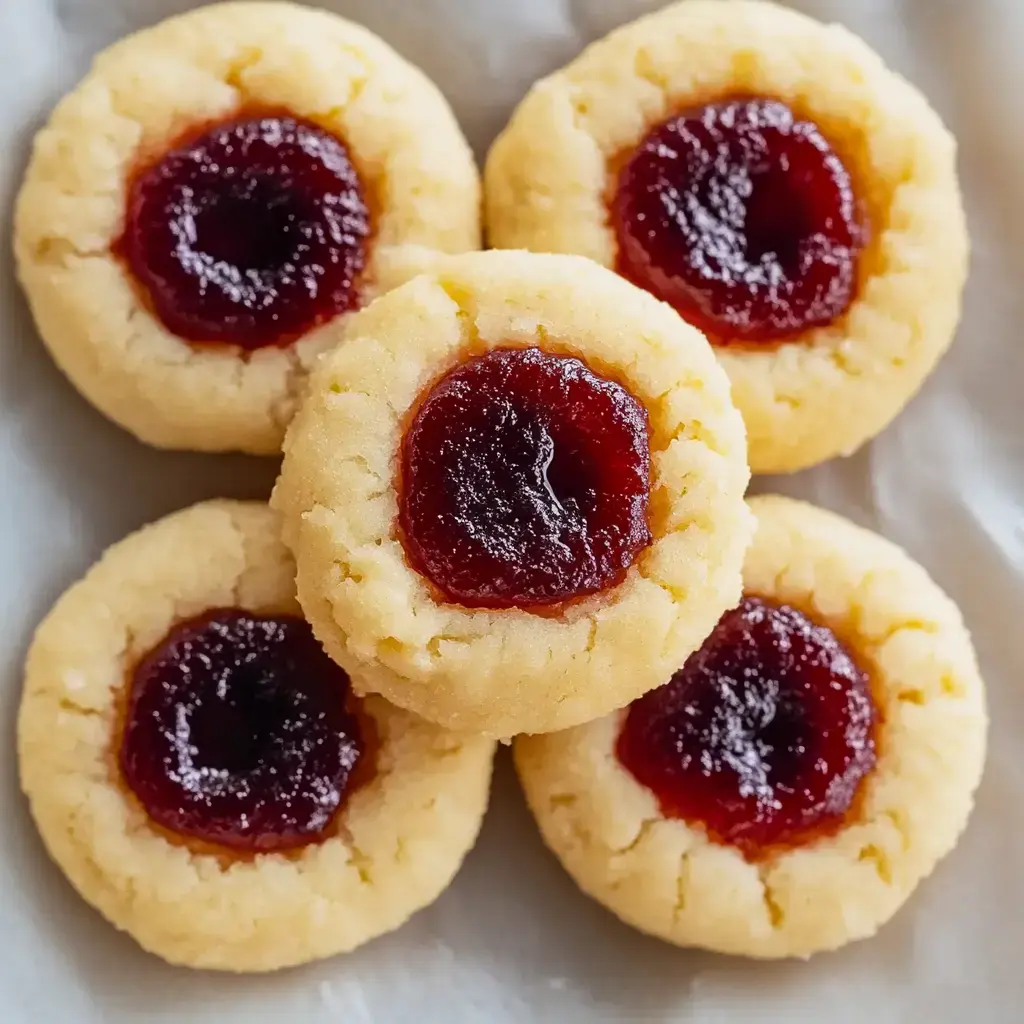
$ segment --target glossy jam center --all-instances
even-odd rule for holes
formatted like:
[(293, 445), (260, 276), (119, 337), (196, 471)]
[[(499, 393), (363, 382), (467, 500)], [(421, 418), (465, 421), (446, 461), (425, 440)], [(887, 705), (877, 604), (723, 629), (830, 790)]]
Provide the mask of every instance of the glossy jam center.
[(230, 121), (189, 136), (130, 181), (125, 230), (117, 249), (148, 296), (153, 310), (170, 332), (191, 342), (231, 344), (250, 350), (269, 345), (285, 345), (313, 327), (358, 304), (357, 283), (367, 257), (370, 222), (363, 186), (343, 142), (318, 126), (292, 117), (267, 115)]
[(840, 827), (863, 778), (875, 764), (874, 729), (877, 715), (866, 677), (830, 629), (813, 623), (794, 608), (747, 596), (737, 608), (726, 613), (701, 649), (664, 685), (631, 704), (616, 746), (621, 764), (657, 796), (664, 814), (703, 825), (715, 840), (737, 846), (753, 859), (772, 846), (795, 846)]
[(848, 171), (814, 124), (797, 118), (785, 104), (767, 99), (744, 99), (714, 104), (674, 116), (652, 130), (621, 169), (609, 208), (618, 243), (618, 272), (670, 304), (718, 343), (776, 341), (834, 321), (845, 312), (854, 297), (858, 253), (865, 236)]
[(346, 673), (329, 660), (303, 620), (293, 617), (261, 618), (239, 610), (224, 609), (180, 624), (137, 665), (131, 677), (120, 761), (124, 779), (154, 822), (176, 833), (239, 850), (264, 851), (298, 847), (315, 840), (328, 827), (343, 802), (365, 747), (357, 719), (346, 707), (349, 685)]
[(647, 522), (650, 462), (647, 415), (642, 405), (621, 385), (598, 376), (578, 359), (530, 349), (497, 349), (457, 366), (429, 390), (403, 440), (399, 519), (408, 558), (449, 600), (476, 607), (546, 606), (594, 593), (618, 582), (651, 538)]

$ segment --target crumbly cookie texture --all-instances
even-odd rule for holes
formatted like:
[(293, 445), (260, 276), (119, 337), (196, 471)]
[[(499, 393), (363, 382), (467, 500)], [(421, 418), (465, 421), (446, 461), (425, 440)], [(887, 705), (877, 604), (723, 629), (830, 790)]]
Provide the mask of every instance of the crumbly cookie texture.
[(120, 691), (134, 661), (162, 639), (173, 623), (213, 607), (238, 606), (263, 614), (295, 614), (294, 564), (278, 537), (277, 519), (264, 504), (218, 501), (198, 505), (157, 522), (117, 544), (62, 597), (37, 632), (29, 654), (18, 726), (18, 751), (22, 785), (48, 851), (84, 899), (155, 954), (178, 965), (234, 971), (264, 971), (346, 951), (396, 927), (444, 891), (476, 837), (488, 799), (493, 743), (482, 738), (457, 736), (372, 697), (363, 704), (378, 729), (377, 775), (347, 801), (336, 835), (293, 853), (221, 859), (172, 842), (157, 830), (119, 780), (112, 747)]
[(390, 286), (412, 255), (462, 251), (479, 247), (479, 182), (474, 160), (451, 111), (438, 89), (419, 71), (367, 30), (329, 13), (289, 3), (234, 2), (202, 7), (126, 38), (99, 55), (87, 77), (61, 101), (38, 136), (14, 217), (17, 270), (43, 339), (67, 377), (100, 411), (147, 443), (160, 447), (276, 453), (310, 367), (332, 336), (316, 329), (287, 348), (265, 348), (248, 355), (228, 346), (193, 347), (173, 335), (147, 310), (128, 271), (110, 250), (123, 228), (127, 177), (139, 160), (164, 148), (189, 126), (232, 116), (245, 107), (282, 109), (313, 120), (345, 140), (368, 186), (376, 220), (363, 293), (367, 301)]
[(554, 735), (518, 738), (515, 747), (515, 765), (546, 842), (583, 890), (630, 925), (673, 943), (762, 958), (803, 957), (870, 936), (898, 910), (917, 885), (954, 846), (968, 818), (983, 766), (987, 729), (984, 692), (970, 640), (957, 608), (907, 555), (889, 542), (829, 512), (782, 497), (760, 497), (750, 501), (759, 525), (744, 571), (746, 591), (795, 606), (840, 634), (869, 674), (881, 714), (877, 767), (867, 778), (859, 815), (837, 834), (752, 864), (733, 847), (712, 843), (699, 827), (663, 817), (652, 793), (638, 783), (619, 763), (613, 751), (624, 712)]
[(762, 0), (683, 0), (626, 26), (586, 49), (573, 63), (534, 85), (489, 153), (485, 173), (486, 226), (492, 246), (583, 254), (608, 267), (615, 265), (616, 243), (605, 202), (613, 181), (609, 166), (639, 143), (651, 126), (685, 108), (741, 94), (778, 98), (818, 124), (849, 167), (870, 223), (871, 241), (862, 255), (858, 295), (841, 320), (778, 346), (724, 346), (717, 349), (747, 427), (751, 466), (755, 473), (792, 471), (854, 450), (885, 428), (915, 393), (952, 340), (959, 317), (969, 249), (955, 165), (955, 141), (923, 97), (850, 32)]
[[(283, 467), (271, 503), (283, 512), (285, 538), (297, 557), (299, 601), (327, 652), (349, 671), (357, 690), (374, 692), (439, 724), (501, 737), (563, 728), (609, 712), (656, 685), (705, 638), (721, 612), (739, 597), (742, 556), (753, 527), (742, 496), (748, 479), (742, 422), (729, 397), (728, 383), (703, 336), (641, 290), (583, 258), (512, 252), (459, 255), (379, 299), (347, 321), (343, 342), (323, 358), (312, 377), (309, 395), (287, 435)], [(440, 373), (472, 354), (505, 345), (529, 345), (576, 356), (621, 381), (647, 407), (651, 429), (651, 528), (654, 539), (619, 586), (572, 605), (559, 616), (542, 616), (518, 609), (471, 609), (437, 600), (427, 582), (408, 566), (397, 532), (396, 468), (405, 422), (418, 397)]]

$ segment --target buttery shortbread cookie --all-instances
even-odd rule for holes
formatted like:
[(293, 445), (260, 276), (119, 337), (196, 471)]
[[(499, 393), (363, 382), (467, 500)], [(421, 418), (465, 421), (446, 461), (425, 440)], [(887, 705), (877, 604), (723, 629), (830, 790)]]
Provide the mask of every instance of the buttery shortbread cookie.
[(849, 31), (759, 0), (684, 0), (628, 25), (588, 48), (576, 61), (533, 86), (490, 152), (485, 173), (486, 224), (492, 246), (583, 254), (619, 272), (667, 302), (708, 335), (732, 382), (733, 396), (745, 419), (753, 472), (789, 472), (853, 450), (880, 432), (912, 397), (950, 343), (959, 318), (968, 247), (952, 137), (924, 98)]
[(381, 297), (346, 323), (344, 342), (323, 357), (311, 379), (309, 393), (286, 437), (284, 465), (271, 502), (284, 513), (284, 537), (297, 557), (299, 601), (326, 651), (350, 672), (357, 692), (375, 692), (442, 725), (501, 737), (563, 728), (611, 711), (661, 682), (702, 640), (739, 594), (742, 557), (753, 526), (742, 495), (748, 479), (742, 422), (729, 397), (728, 382), (704, 337), (648, 294), (584, 258), (491, 251), (447, 258), (442, 267)]
[(202, 7), (130, 36), (99, 55), (85, 79), (61, 101), (38, 136), (15, 213), (17, 269), (41, 335), (67, 377), (99, 410), (146, 442), (159, 447), (275, 453), (312, 363), (328, 342), (319, 327), (356, 309), (406, 275), (411, 255), (428, 263), (436, 252), (458, 252), (479, 246), (479, 184), (475, 162), (447, 103), (432, 82), (371, 33), (332, 14), (288, 3), (239, 2)]
[(956, 843), (969, 815), (983, 766), (987, 729), (984, 690), (967, 630), (956, 607), (902, 550), (832, 513), (782, 497), (760, 497), (750, 501), (759, 525), (744, 568), (745, 597), (669, 682), (612, 716), (558, 734), (518, 738), (514, 757), (528, 800), (546, 841), (581, 888), (632, 926), (673, 943), (762, 958), (805, 956), (875, 934)]
[(299, 614), (294, 592), (294, 564), (278, 537), (277, 519), (264, 504), (214, 501), (169, 516), (121, 541), (60, 599), (36, 634), (28, 658), (18, 729), (21, 782), (47, 849), (84, 899), (150, 951), (175, 964), (232, 971), (263, 971), (347, 951), (397, 926), (444, 891), (476, 837), (487, 803), (494, 744), (485, 739), (453, 735), (377, 698), (354, 699), (343, 671), (327, 658)]

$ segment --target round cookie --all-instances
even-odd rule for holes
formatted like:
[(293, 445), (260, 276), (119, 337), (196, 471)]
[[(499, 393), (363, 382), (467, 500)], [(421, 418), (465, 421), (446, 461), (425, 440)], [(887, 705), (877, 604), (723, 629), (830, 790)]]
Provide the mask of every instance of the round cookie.
[[(204, 6), (132, 35), (99, 54), (86, 78), (60, 102), (37, 137), (14, 217), (17, 271), (43, 339), (68, 378), (100, 411), (147, 443), (167, 448), (276, 454), (312, 362), (330, 341), (318, 325), (365, 303), (408, 274), (409, 263), (479, 247), (479, 180), (472, 154), (443, 96), (426, 77), (370, 32), (330, 13), (288, 3), (237, 2)], [(246, 348), (232, 325), (260, 322), (259, 344)], [(284, 334), (276, 335), (284, 296), (291, 296), (291, 314), (304, 313)], [(185, 338), (181, 316), (192, 304), (206, 313)], [(218, 170), (235, 156), (243, 163), (230, 182)]]
[[(437, 272), (419, 276), (360, 311), (347, 323), (343, 342), (322, 359), (311, 380), (310, 392), (288, 433), (282, 470), (271, 503), (283, 512), (284, 536), (297, 558), (299, 601), (326, 651), (350, 673), (357, 692), (373, 692), (448, 727), (501, 737), (563, 728), (606, 713), (658, 684), (703, 638), (739, 593), (740, 571), (752, 524), (742, 496), (748, 479), (742, 423), (729, 398), (728, 383), (704, 338), (644, 292), (583, 258), (494, 251), (446, 258)], [(400, 519), (400, 464), (407, 453), (409, 424), (456, 372), (511, 349), (529, 359), (580, 360), (648, 420), (642, 447), (650, 468), (643, 495), (649, 539), (613, 583), (576, 599), (534, 608), (512, 599), (495, 608), (448, 600), (431, 579), (412, 567)], [(482, 522), (480, 535), (459, 535), (467, 561), (514, 536), (511, 572), (547, 513), (562, 515), (551, 452), (536, 448), (529, 468), (553, 488), (530, 497), (543, 507), (540, 514), (520, 507), (526, 524)], [(518, 499), (493, 482), (505, 469), (493, 464), (479, 480), (460, 481), (437, 470), (438, 485), (482, 503), (485, 518)], [(491, 426), (454, 441), (457, 455), (473, 463), (475, 448), (489, 451), (499, 428)], [(575, 471), (600, 475), (607, 462), (611, 422), (597, 430), (598, 445)], [(509, 441), (511, 455), (536, 426), (527, 394), (511, 398), (510, 417), (525, 415), (525, 425)], [(650, 642), (635, 643), (641, 630)]]
[[(635, 928), (676, 944), (762, 958), (803, 957), (872, 935), (901, 907), (917, 885), (954, 846), (968, 817), (983, 765), (987, 728), (984, 692), (970, 640), (957, 608), (900, 548), (832, 513), (782, 497), (756, 497), (750, 502), (759, 525), (744, 568), (745, 592), (795, 609), (836, 634), (868, 676), (875, 706), (874, 763), (832, 828), (790, 845), (777, 845), (744, 855), (739, 844), (713, 840), (704, 826), (665, 812), (663, 802), (622, 765), (622, 735), (630, 709), (558, 734), (516, 739), (515, 762), (529, 803), (547, 844), (583, 890)], [(711, 783), (713, 769), (702, 763), (703, 778), (689, 778), (694, 789)], [(732, 762), (737, 779), (750, 766)], [(770, 721), (761, 724), (760, 737), (769, 736)]]
[[(955, 165), (955, 141), (925, 99), (847, 30), (761, 0), (683, 0), (625, 26), (585, 50), (576, 60), (533, 86), (490, 151), (484, 174), (486, 229), (492, 246), (583, 254), (649, 288), (710, 332), (746, 424), (753, 473), (788, 472), (852, 452), (883, 429), (910, 400), (950, 343), (959, 317), (969, 246)], [(787, 308), (792, 281), (801, 279), (815, 298), (791, 333), (751, 340), (740, 329), (750, 307), (767, 317)], [(721, 300), (721, 293), (743, 297), (728, 309), (730, 323), (697, 313)], [(839, 230), (844, 216), (853, 234)]]
[[(264, 971), (346, 951), (397, 927), (444, 890), (475, 841), (487, 803), (494, 744), (484, 739), (452, 735), (376, 698), (367, 698), (357, 709), (364, 733), (363, 755), (373, 764), (314, 841), (270, 852), (232, 848), (161, 827), (144, 809), (140, 789), (129, 785), (125, 757), (128, 729), (141, 726), (124, 704), (127, 680), (137, 687), (140, 674), (171, 629), (215, 609), (232, 608), (271, 618), (295, 616), (294, 564), (278, 538), (277, 519), (264, 504), (213, 501), (173, 514), (119, 542), (62, 597), (39, 628), (29, 653), (18, 727), (18, 750), (22, 786), (47, 849), (83, 898), (150, 951), (175, 964), (232, 971)], [(193, 751), (179, 750), (174, 759), (205, 756), (200, 710), (181, 704), (176, 709), (190, 723)], [(223, 678), (229, 696), (266, 681), (250, 668)], [(191, 778), (194, 785), (213, 793), (219, 770), (208, 765)], [(219, 736), (231, 733), (233, 718), (220, 721)], [(179, 788), (175, 793), (187, 803), (191, 794)]]

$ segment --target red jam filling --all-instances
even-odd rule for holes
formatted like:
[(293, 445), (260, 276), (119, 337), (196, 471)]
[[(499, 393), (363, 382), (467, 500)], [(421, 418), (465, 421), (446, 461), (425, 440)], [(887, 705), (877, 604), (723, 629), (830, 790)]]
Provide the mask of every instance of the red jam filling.
[(726, 613), (705, 643), (667, 683), (631, 704), (617, 743), (617, 756), (624, 767), (657, 797), (664, 815), (703, 825), (714, 840), (736, 846), (752, 859), (776, 846), (794, 847), (840, 828), (862, 781), (875, 765), (874, 727), (878, 716), (866, 677), (830, 629), (816, 624), (791, 607), (747, 596), (737, 608)]
[(328, 828), (352, 786), (353, 772), (366, 749), (357, 718), (347, 707), (348, 676), (326, 656), (306, 622), (291, 616), (265, 618), (226, 608), (180, 624), (136, 666), (131, 678), (120, 757), (123, 778), (153, 821), (174, 833), (242, 851), (265, 851), (295, 848), (317, 840)]
[(130, 181), (124, 234), (116, 248), (146, 292), (155, 313), (170, 332), (190, 342), (228, 344), (251, 350), (270, 345), (286, 345), (310, 329), (358, 304), (358, 279), (365, 265), (371, 223), (362, 184), (344, 143), (318, 126), (289, 116), (258, 116), (229, 121), (190, 135)]
[(531, 349), (496, 349), (456, 366), (428, 391), (403, 439), (400, 492), (400, 525), (408, 561), (451, 601), (474, 607), (525, 607), (550, 605), (592, 594), (620, 581), (636, 556), (651, 540), (647, 519), (650, 467), (648, 418), (645, 409), (622, 385), (598, 376), (578, 359)]
[(653, 128), (621, 169), (610, 205), (611, 222), (618, 238), (618, 273), (667, 302), (716, 342), (772, 342), (832, 323), (847, 310), (855, 294), (857, 257), (865, 236), (849, 173), (814, 123), (797, 118), (786, 104), (769, 99), (738, 99), (684, 112)]

